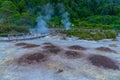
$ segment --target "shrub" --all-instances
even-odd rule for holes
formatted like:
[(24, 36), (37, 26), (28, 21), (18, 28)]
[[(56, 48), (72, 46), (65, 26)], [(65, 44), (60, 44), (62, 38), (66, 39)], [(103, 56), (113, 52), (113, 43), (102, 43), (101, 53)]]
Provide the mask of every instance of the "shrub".
[(66, 36), (75, 36), (81, 39), (94, 40), (99, 40), (107, 38), (109, 39), (118, 37), (117, 36), (117, 35), (116, 31), (112, 30), (106, 30), (102, 32), (101, 32), (97, 30), (86, 30), (84, 29), (78, 30), (77, 29), (75, 30), (62, 31), (60, 32), (68, 35)]
[(105, 39), (107, 37), (103, 34), (105, 33), (95, 32), (97, 33), (91, 34), (93, 40), (98, 40)]
[(29, 31), (29, 29), (25, 27), (21, 26), (11, 26), (11, 32), (13, 30), (20, 33), (28, 33)]
[(9, 35), (5, 33), (0, 33), (0, 37), (5, 37)]
[(120, 30), (120, 25), (113, 25), (112, 24), (111, 29), (116, 30)]
[(110, 26), (106, 24), (101, 24), (100, 22), (98, 23), (94, 23), (86, 21), (79, 21), (78, 23), (76, 19), (76, 23), (75, 21), (74, 26), (75, 24), (74, 28), (85, 29), (94, 29), (92, 28), (97, 29), (102, 29), (106, 30), (110, 29)]
[(108, 30), (110, 31), (105, 31), (105, 33), (103, 33), (107, 36), (105, 37), (110, 39), (111, 38), (116, 38), (117, 36), (117, 32), (113, 30)]
[(28, 33), (29, 31), (29, 29), (25, 27), (21, 26), (11, 25), (0, 25), (0, 33), (6, 33), (7, 34), (12, 32), (12, 33), (16, 32), (14, 33)]
[(100, 16), (92, 16), (87, 18), (86, 20), (91, 23), (100, 24), (104, 24), (108, 25), (113, 24), (120, 24), (119, 19), (120, 21), (120, 18), (117, 16), (111, 16), (107, 15), (103, 16), (98, 15)]

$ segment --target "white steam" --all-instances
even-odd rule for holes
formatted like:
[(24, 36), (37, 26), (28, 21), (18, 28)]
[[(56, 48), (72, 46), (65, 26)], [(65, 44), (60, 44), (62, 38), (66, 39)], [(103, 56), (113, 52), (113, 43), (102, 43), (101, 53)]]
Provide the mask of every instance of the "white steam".
[[(37, 26), (36, 26), (38, 34), (39, 33), (49, 33), (48, 25), (47, 22), (51, 19), (54, 14), (54, 9), (52, 4), (48, 3), (49, 4), (44, 5), (42, 8), (41, 12), (39, 13), (41, 13), (39, 17), (38, 15), (36, 22), (37, 20)], [(62, 16), (62, 20), (61, 21), (64, 26), (66, 30), (69, 30), (71, 27), (70, 28), (71, 24), (69, 17), (69, 14), (66, 10), (65, 12), (65, 8), (63, 4), (62, 3), (58, 3), (57, 6), (59, 10), (58, 13)]]
[(71, 28), (71, 23), (69, 18), (69, 14), (66, 10), (65, 12), (65, 8), (63, 4), (62, 3), (58, 3), (58, 5), (57, 5), (60, 10), (59, 12), (62, 16), (62, 20), (61, 21), (63, 24), (66, 30), (72, 29)]
[(40, 33), (48, 33), (48, 26), (46, 22), (42, 16), (39, 16), (37, 19), (37, 32)]
[(62, 15), (62, 20), (61, 21), (64, 25), (65, 29), (67, 30), (71, 29), (70, 25), (71, 27), (71, 23), (69, 19), (69, 14), (70, 13), (66, 12)]
[(49, 21), (54, 13), (54, 11), (53, 6), (49, 3), (44, 6), (43, 7), (41, 12), (43, 16), (41, 16), (41, 15), (37, 17), (37, 32), (40, 33), (48, 33), (49, 32), (48, 27), (47, 21)]

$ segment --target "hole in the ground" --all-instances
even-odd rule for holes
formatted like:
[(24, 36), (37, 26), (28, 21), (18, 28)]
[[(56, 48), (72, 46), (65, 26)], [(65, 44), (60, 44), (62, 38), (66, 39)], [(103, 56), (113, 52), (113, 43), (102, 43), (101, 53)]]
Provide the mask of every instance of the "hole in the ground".
[(101, 67), (109, 69), (113, 69), (114, 70), (119, 69), (118, 65), (116, 65), (116, 63), (111, 59), (105, 56), (99, 55), (93, 55), (89, 57), (89, 59), (94, 66)]
[(97, 48), (96, 49), (96, 50), (108, 52), (112, 52), (115, 53), (117, 52), (107, 47), (99, 47)]
[(86, 50), (87, 48), (77, 45), (75, 45), (67, 47), (70, 49), (79, 50)]
[(81, 52), (71, 51), (67, 51), (66, 50), (65, 55), (67, 58), (74, 59), (82, 57), (84, 54)]

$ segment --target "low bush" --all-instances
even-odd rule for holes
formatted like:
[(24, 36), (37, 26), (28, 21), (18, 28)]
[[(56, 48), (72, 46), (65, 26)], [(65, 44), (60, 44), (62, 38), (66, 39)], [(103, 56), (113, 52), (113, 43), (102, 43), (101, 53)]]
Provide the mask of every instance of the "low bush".
[(25, 27), (21, 26), (11, 25), (0, 25), (0, 37), (5, 37), (9, 34), (23, 33), (28, 33), (29, 31), (29, 29)]
[(98, 24), (104, 24), (108, 25), (113, 24), (120, 24), (119, 19), (120, 21), (120, 17), (116, 16), (112, 16), (108, 15), (102, 16), (98, 15), (100, 16), (97, 15), (95, 16), (91, 16), (86, 19), (88, 22)]
[(9, 35), (6, 33), (0, 33), (0, 37), (5, 37)]
[(112, 30), (108, 30), (110, 31), (106, 31), (103, 33), (107, 36), (105, 37), (109, 39), (112, 38), (116, 38), (117, 36), (117, 32)]
[(85, 29), (100, 29), (109, 30), (111, 28), (110, 25), (98, 23), (97, 24), (95, 23), (90, 22), (86, 21), (81, 21), (77, 22), (78, 21), (74, 22), (74, 28)]
[(93, 40), (99, 40), (109, 38), (107, 39), (112, 39), (117, 37), (117, 35), (116, 31), (112, 30), (105, 30), (101, 32), (99, 31), (101, 30), (90, 30), (84, 29), (78, 30), (80, 29), (76, 30), (78, 29), (74, 30), (62, 31), (60, 32), (68, 35), (66, 36), (75, 36), (79, 38), (80, 39)]
[(29, 31), (29, 29), (25, 27), (21, 26), (11, 25), (0, 25), (0, 36), (6, 36), (6, 34), (13, 33), (28, 33)]

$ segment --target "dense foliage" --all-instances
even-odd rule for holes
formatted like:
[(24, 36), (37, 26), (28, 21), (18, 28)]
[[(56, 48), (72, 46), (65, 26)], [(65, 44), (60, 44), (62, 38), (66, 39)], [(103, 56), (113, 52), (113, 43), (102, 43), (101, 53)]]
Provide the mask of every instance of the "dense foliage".
[[(11, 25), (24, 26), (28, 28), (29, 27), (35, 27), (36, 25), (36, 18), (40, 15), (45, 15), (41, 13), (42, 9), (43, 8), (45, 4), (49, 3), (53, 6), (54, 10), (54, 14), (53, 14), (51, 19), (48, 21), (46, 22), (50, 25), (58, 25), (58, 26), (62, 25), (61, 20), (61, 16), (59, 12), (58, 4), (62, 3), (65, 7), (65, 11), (66, 11), (70, 14), (69, 16), (72, 23), (72, 27), (79, 28), (87, 28), (93, 29), (91, 28), (106, 29), (113, 29), (117, 30), (120, 29), (120, 0), (0, 0), (0, 24), (3, 25)], [(49, 8), (48, 9), (49, 11)]]

